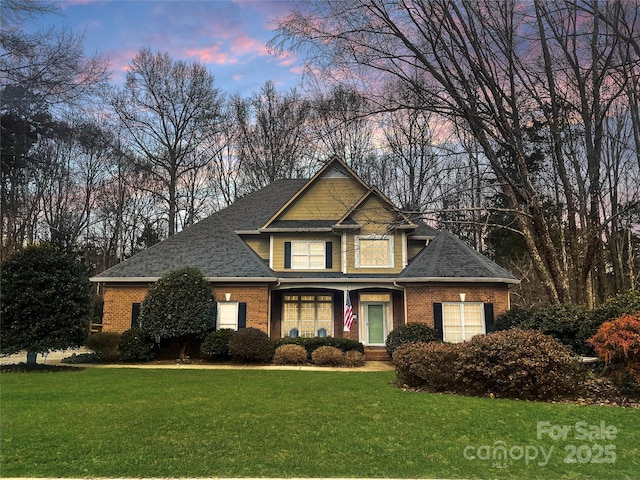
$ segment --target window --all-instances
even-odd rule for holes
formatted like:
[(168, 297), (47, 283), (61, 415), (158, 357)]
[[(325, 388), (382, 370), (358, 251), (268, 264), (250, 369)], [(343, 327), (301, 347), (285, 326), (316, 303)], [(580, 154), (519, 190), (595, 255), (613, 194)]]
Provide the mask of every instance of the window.
[(217, 302), (217, 309), (216, 330), (225, 329), (230, 329), (237, 330), (240, 328), (245, 328), (246, 324), (246, 303), (242, 302)]
[(473, 336), (485, 333), (484, 304), (480, 302), (453, 302), (442, 304), (442, 314), (443, 340), (447, 342), (457, 343), (470, 340)]
[(295, 240), (297, 241), (285, 242), (284, 247), (284, 267), (287, 269), (312, 270), (327, 269), (332, 269), (332, 242), (320, 240)]
[(394, 266), (393, 255), (393, 238), (385, 236), (368, 236), (366, 237), (356, 237), (355, 241), (356, 259), (355, 258), (356, 268), (390, 268)]
[(283, 336), (294, 336), (305, 337), (328, 336), (332, 334), (333, 320), (333, 297), (330, 295), (284, 295), (283, 300), (283, 311), (282, 332)]

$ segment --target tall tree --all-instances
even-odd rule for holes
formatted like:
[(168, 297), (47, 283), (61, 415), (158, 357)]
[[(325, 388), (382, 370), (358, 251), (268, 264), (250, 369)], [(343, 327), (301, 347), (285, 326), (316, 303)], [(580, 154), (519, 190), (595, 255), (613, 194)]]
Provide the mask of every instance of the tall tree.
[(143, 49), (131, 60), (124, 87), (112, 98), (112, 106), (127, 134), (131, 147), (143, 161), (140, 166), (150, 175), (157, 187), (153, 190), (167, 207), (168, 235), (174, 235), (177, 226), (178, 192), (179, 184), (189, 174), (203, 169), (210, 160), (201, 151), (210, 131), (218, 129), (221, 101), (218, 89), (214, 88), (214, 78), (202, 64), (174, 60), (166, 53), (152, 53), (150, 49)]

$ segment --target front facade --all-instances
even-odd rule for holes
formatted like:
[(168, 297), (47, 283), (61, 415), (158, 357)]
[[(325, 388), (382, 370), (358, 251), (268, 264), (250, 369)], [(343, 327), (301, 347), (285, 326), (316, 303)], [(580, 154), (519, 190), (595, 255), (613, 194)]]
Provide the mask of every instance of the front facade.
[[(437, 231), (404, 215), (377, 189), (366, 184), (343, 161), (333, 158), (310, 180), (281, 180), (241, 199), (214, 215), (92, 278), (101, 288), (104, 298), (103, 331), (122, 332), (136, 325), (138, 309), (150, 284), (172, 269), (188, 265), (199, 268), (212, 285), (218, 304), (217, 328), (257, 327), (275, 338), (287, 336), (323, 336), (346, 337), (360, 341), (372, 350), (384, 346), (387, 334), (396, 327), (408, 322), (422, 322), (434, 327), (446, 341), (464, 341), (491, 328), (494, 317), (509, 309), (509, 286), (519, 281), (451, 234)], [(347, 295), (353, 311), (353, 325), (345, 330), (344, 314)]]

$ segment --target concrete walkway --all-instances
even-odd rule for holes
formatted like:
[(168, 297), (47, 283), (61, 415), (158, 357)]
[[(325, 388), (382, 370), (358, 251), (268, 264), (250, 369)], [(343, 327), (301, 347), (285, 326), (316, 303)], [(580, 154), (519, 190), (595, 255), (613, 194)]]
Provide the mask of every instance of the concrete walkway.
[[(232, 364), (199, 363), (185, 364), (187, 363), (153, 362), (138, 364), (75, 364), (71, 366), (91, 368), (130, 368), (151, 369), (155, 368), (176, 369), (252, 369), (267, 370), (334, 371), (357, 372), (389, 371), (394, 369), (392, 362), (376, 361), (367, 361), (363, 367), (322, 367), (310, 365), (299, 366)], [(54, 351), (45, 356), (38, 354), (37, 363), (51, 365), (71, 365), (61, 363), (62, 359), (66, 358), (74, 354), (88, 353), (86, 348), (70, 349), (59, 351)], [(26, 362), (26, 352), (21, 352), (17, 354), (0, 357), (0, 364), (16, 364)]]

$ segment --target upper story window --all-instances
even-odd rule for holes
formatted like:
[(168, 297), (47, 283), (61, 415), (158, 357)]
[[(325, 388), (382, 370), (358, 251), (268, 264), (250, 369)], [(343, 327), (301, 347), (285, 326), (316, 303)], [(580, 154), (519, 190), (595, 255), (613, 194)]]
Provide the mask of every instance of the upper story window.
[(356, 256), (355, 260), (356, 268), (391, 268), (394, 266), (393, 243), (393, 237), (389, 236), (358, 236), (355, 240), (355, 246)]
[(325, 268), (325, 242), (312, 240), (313, 241), (291, 241), (291, 267), (294, 269), (321, 269)]
[(293, 240), (295, 241), (285, 242), (284, 260), (286, 269), (310, 270), (332, 269), (332, 242), (320, 240)]

